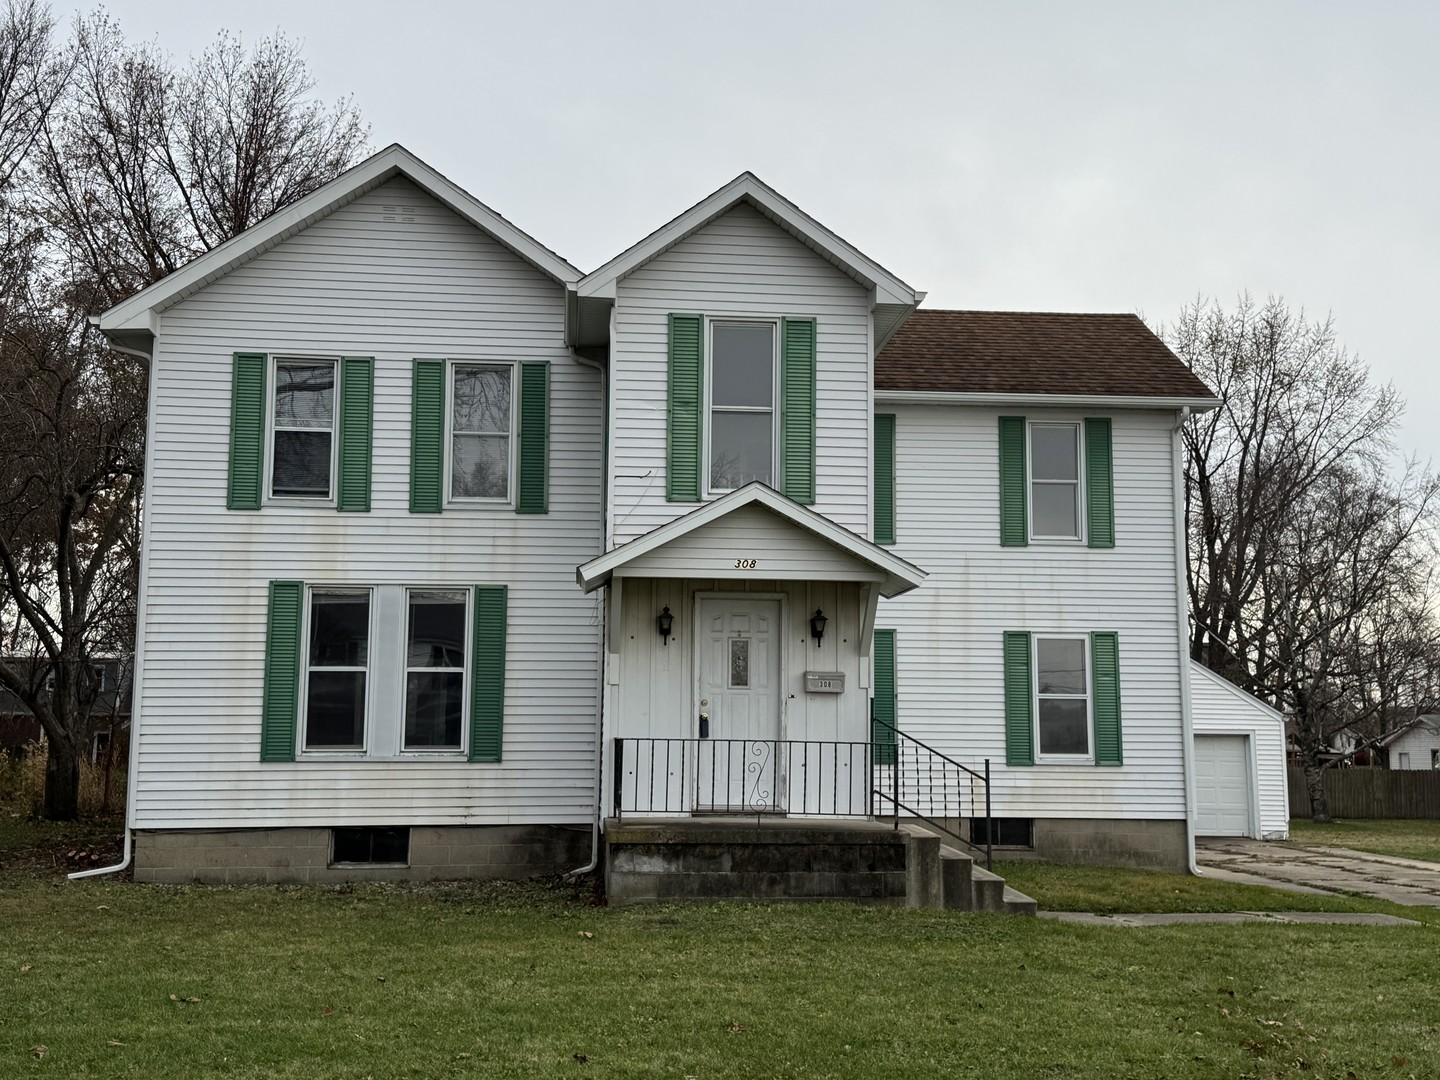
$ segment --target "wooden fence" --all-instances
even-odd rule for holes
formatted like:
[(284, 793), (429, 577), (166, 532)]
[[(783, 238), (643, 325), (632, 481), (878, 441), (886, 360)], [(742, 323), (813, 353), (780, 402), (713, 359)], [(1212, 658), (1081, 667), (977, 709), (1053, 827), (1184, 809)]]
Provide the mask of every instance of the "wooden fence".
[[(1331, 816), (1344, 819), (1440, 819), (1440, 770), (1397, 770), (1363, 767), (1337, 767), (1326, 770), (1322, 778)], [(1291, 817), (1308, 818), (1310, 805), (1302, 768), (1292, 765), (1288, 769)]]

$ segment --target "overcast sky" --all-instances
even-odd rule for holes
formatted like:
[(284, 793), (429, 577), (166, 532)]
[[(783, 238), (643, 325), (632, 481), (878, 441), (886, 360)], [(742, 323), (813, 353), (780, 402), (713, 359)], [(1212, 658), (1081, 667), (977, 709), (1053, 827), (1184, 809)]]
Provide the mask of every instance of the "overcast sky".
[[(1401, 448), (1440, 463), (1440, 372), (1431, 318), (1440, 289), (1440, 3), (865, 3), (770, 0), (760, 3), (453, 2), (112, 0), (106, 6), (133, 39), (152, 39), (180, 59), (202, 50), (222, 26), (253, 40), (279, 30), (300, 40), (323, 98), (351, 95), (370, 124), (375, 147), (398, 141), (582, 269), (592, 269), (747, 168), (928, 296), (927, 307), (1138, 312), (1152, 322), (1171, 319), (1189, 298), (1277, 294), (1317, 315), (1334, 314), (1341, 339), (1409, 399)], [(57, 15), (91, 7), (58, 2)]]

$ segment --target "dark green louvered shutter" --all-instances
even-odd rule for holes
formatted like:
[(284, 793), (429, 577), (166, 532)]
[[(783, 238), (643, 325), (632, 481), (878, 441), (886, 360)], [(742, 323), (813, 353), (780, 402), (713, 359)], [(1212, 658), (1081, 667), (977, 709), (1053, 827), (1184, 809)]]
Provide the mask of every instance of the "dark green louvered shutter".
[(270, 581), (269, 587), (262, 701), (260, 760), (266, 762), (295, 761), (300, 665), (300, 632), (304, 585), (298, 581)]
[(1119, 673), (1118, 662), (1118, 635), (1114, 632), (1096, 632), (1091, 635), (1091, 658), (1094, 710), (1095, 764), (1103, 766), (1119, 766), (1123, 764)]
[(410, 497), (409, 510), (413, 513), (441, 513), (443, 496), (445, 360), (416, 360), (413, 365)]
[(1001, 417), (999, 423), (1000, 546), (1027, 546), (1026, 452), (1026, 429), (1024, 417)]
[(508, 593), (506, 586), (476, 586), (474, 594), (471, 724), (469, 758), (471, 762), (497, 763), (502, 760)]
[(548, 512), (549, 373), (549, 365), (545, 363), (525, 363), (520, 366), (520, 425), (518, 447), (518, 490), (515, 509), (518, 514), (544, 514)]
[(1115, 544), (1113, 502), (1113, 462), (1111, 424), (1109, 418), (1087, 418), (1084, 423), (1085, 435), (1087, 526), (1088, 546), (1092, 548), (1113, 548)]
[(342, 357), (340, 367), (339, 465), (337, 511), (370, 511), (373, 428), (374, 359), (367, 357)]
[(1004, 632), (1003, 656), (1006, 762), (1012, 766), (1029, 766), (1034, 764), (1034, 742), (1032, 716), (1031, 634), (1021, 631)]
[(233, 354), (230, 446), (227, 497), (227, 508), (235, 510), (259, 510), (261, 505), (263, 473), (264, 408), (267, 358), (264, 354), (238, 353)]
[(891, 414), (877, 414), (874, 419), (875, 435), (873, 474), (874, 504), (874, 542), (883, 545), (895, 544), (895, 445), (896, 417)]
[(816, 499), (816, 363), (817, 325), (814, 319), (788, 319), (782, 319), (781, 372), (781, 429), (782, 455), (781, 470), (783, 494), (800, 504), (811, 505)]
[(704, 318), (698, 315), (670, 314), (668, 328), (667, 501), (700, 502), (702, 469), (701, 456), (703, 412)]
[(875, 629), (873, 640), (873, 662), (874, 668), (872, 714), (872, 742), (874, 746), (874, 763), (883, 765), (895, 764), (898, 739), (895, 642), (895, 631), (891, 629)]

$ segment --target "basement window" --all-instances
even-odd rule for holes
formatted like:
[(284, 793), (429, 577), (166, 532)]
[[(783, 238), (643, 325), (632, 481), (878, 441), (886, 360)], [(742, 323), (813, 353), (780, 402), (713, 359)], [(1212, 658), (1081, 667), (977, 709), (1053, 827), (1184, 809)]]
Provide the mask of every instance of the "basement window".
[(406, 827), (349, 827), (332, 829), (332, 852), (331, 865), (408, 865), (409, 855), (410, 829)]
[[(973, 818), (969, 820), (970, 832), (970, 844), (984, 847), (989, 842), (993, 842), (994, 846), (1017, 847), (1033, 847), (1033, 818)], [(993, 824), (993, 840), (989, 841), (991, 824)]]

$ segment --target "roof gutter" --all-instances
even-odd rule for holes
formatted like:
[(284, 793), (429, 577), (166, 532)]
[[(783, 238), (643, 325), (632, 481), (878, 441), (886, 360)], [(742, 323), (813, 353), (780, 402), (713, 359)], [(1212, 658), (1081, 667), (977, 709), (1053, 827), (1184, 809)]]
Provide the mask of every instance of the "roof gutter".
[(1210, 397), (1193, 397), (1126, 395), (995, 392), (958, 392), (931, 390), (901, 390), (877, 388), (873, 394), (877, 403), (888, 404), (1003, 405), (1073, 407), (1101, 407), (1108, 408), (1170, 410), (1183, 409), (1186, 414), (1211, 410), (1221, 404), (1218, 399)]

